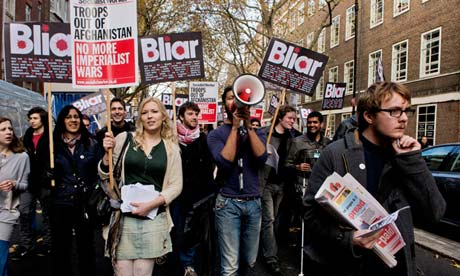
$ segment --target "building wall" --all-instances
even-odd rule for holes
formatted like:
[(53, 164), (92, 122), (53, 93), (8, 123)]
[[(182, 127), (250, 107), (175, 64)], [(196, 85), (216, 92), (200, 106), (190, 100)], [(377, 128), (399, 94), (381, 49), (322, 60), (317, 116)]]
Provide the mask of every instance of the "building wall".
[[(393, 45), (407, 39), (408, 43), (408, 67), (407, 80), (400, 83), (407, 85), (412, 93), (414, 107), (434, 104), (436, 108), (435, 135), (434, 140), (436, 144), (449, 142), (460, 141), (460, 55), (458, 49), (460, 42), (458, 23), (460, 19), (460, 1), (438, 0), (430, 0), (422, 3), (422, 0), (412, 0), (408, 11), (396, 16), (393, 13), (393, 0), (385, 0), (383, 23), (371, 28), (370, 23), (371, 0), (359, 1), (358, 22), (358, 60), (354, 62), (357, 67), (357, 92), (364, 91), (368, 86), (368, 71), (369, 53), (382, 49), (382, 59), (386, 81), (391, 79), (392, 55)], [(340, 15), (339, 45), (330, 49), (331, 27), (326, 27), (326, 49), (325, 54), (330, 57), (324, 73), (324, 80), (327, 81), (329, 68), (338, 66), (339, 82), (344, 82), (344, 63), (353, 59), (354, 49), (354, 38), (345, 41), (346, 10), (355, 4), (355, 0), (344, 0), (333, 10), (332, 17)], [(420, 77), (420, 71), (421, 35), (441, 26), (441, 64), (439, 74), (428, 77)], [(287, 34), (283, 39), (296, 43), (301, 39), (305, 39), (308, 33), (320, 28), (327, 9), (318, 10), (318, 1), (316, 1), (315, 12), (313, 16), (307, 16), (308, 0), (296, 2), (294, 6), (304, 1), (305, 11), (304, 23)], [(335, 114), (335, 127), (340, 123), (342, 113), (347, 113), (351, 111), (349, 104), (352, 95), (347, 95), (344, 102), (346, 107), (342, 110), (334, 111), (324, 111), (324, 115)], [(417, 113), (410, 121), (407, 134), (414, 136), (421, 133), (418, 123), (419, 118)], [(321, 100), (314, 96), (311, 102), (302, 103), (305, 107), (321, 111)], [(291, 6), (291, 11), (285, 14), (295, 14)], [(316, 44), (311, 48), (316, 50)]]

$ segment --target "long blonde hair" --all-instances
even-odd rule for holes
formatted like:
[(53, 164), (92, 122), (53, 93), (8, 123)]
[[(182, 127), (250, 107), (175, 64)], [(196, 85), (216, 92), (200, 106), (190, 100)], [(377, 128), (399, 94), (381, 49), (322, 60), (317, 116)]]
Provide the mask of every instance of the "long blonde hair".
[(142, 148), (143, 142), (144, 144), (144, 139), (143, 135), (144, 131), (143, 125), (141, 120), (141, 116), (142, 110), (146, 104), (151, 102), (156, 103), (160, 111), (163, 116), (161, 128), (160, 133), (160, 137), (164, 140), (177, 144), (178, 142), (177, 135), (176, 135), (172, 126), (172, 122), (164, 106), (161, 101), (157, 98), (153, 97), (148, 97), (143, 100), (139, 105), (138, 110), (139, 115), (136, 121), (136, 129), (134, 137), (135, 142), (135, 146)]

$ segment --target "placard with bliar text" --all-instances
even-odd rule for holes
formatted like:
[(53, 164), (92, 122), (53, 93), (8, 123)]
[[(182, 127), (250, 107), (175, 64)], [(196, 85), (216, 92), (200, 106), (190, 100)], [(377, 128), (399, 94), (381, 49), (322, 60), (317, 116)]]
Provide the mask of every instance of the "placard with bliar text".
[(327, 82), (325, 86), (325, 89), (323, 95), (322, 110), (328, 110), (341, 109), (343, 108), (343, 104), (345, 93), (346, 87), (346, 83), (337, 83)]

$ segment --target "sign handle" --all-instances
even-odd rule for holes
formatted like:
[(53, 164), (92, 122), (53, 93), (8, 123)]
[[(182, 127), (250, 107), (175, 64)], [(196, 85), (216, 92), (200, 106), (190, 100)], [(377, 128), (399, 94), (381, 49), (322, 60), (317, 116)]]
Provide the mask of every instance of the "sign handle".
[[(51, 171), (53, 171), (55, 166), (54, 161), (54, 141), (53, 137), (52, 110), (52, 96), (51, 91), (52, 91), (51, 87), (52, 83), (48, 83), (46, 92), (47, 94), (47, 102), (48, 122), (48, 131), (49, 139), (50, 167)], [(55, 187), (55, 182), (54, 175), (51, 181), (51, 187)]]
[[(106, 104), (107, 118), (106, 123), (108, 132), (111, 132), (111, 122), (110, 118), (111, 118), (110, 98), (110, 91), (109, 89), (105, 89), (103, 93), (104, 93)], [(113, 189), (114, 187), (113, 167), (113, 148), (108, 151), (109, 171), (109, 191)]]
[(279, 111), (281, 105), (284, 104), (286, 93), (286, 88), (283, 88), (281, 98), (273, 116), (272, 121), (268, 135), (266, 145), (267, 145), (267, 147), (270, 142), (273, 131), (273, 130), (275, 126), (276, 121), (275, 121), (278, 115)]
[(177, 121), (176, 112), (175, 91), (175, 82), (172, 82), (171, 85), (172, 102), (173, 116), (173, 126), (175, 132)]

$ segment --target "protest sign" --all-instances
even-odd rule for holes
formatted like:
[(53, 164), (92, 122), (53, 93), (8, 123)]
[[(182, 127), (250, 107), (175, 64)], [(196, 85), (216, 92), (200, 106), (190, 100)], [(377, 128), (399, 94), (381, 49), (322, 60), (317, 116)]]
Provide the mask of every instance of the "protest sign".
[(184, 33), (168, 34), (163, 35), (139, 38), (139, 51), (141, 54), (139, 58), (139, 66), (141, 69), (141, 78), (143, 83), (156, 83), (197, 78), (204, 78), (203, 51), (203, 45), (201, 41), (201, 33), (197, 32)]
[(72, 103), (72, 105), (76, 107), (84, 114), (88, 116), (92, 116), (100, 113), (104, 111), (106, 111), (106, 105), (104, 97), (104, 94), (101, 92), (97, 92), (86, 96)]
[[(166, 110), (168, 114), (171, 119), (173, 118), (173, 107), (172, 103), (173, 99), (172, 94), (164, 93), (161, 96), (161, 100), (164, 105)], [(177, 94), (175, 95), (176, 115), (177, 117), (177, 115), (179, 108), (182, 104), (188, 101), (188, 95), (181, 94)]]
[(5, 53), (5, 73), (7, 81), (39, 81), (62, 82), (71, 82), (71, 52), (70, 25), (62, 23), (5, 23), (5, 33), (4, 37)]
[(268, 113), (273, 116), (277, 107), (278, 107), (279, 102), (279, 98), (274, 95), (272, 95), (270, 102)]
[(343, 108), (343, 104), (345, 93), (346, 87), (346, 83), (337, 83), (327, 82), (325, 86), (325, 90), (324, 92), (322, 106), (322, 110), (330, 110), (339, 109)]
[(300, 116), (302, 120), (303, 127), (306, 127), (307, 125), (307, 120), (308, 114), (312, 112), (314, 110), (307, 108), (300, 108)]
[(103, 88), (125, 87), (138, 84), (137, 63), (137, 1), (127, 0), (120, 1), (116, 0), (107, 1), (90, 1), (70, 0), (71, 35), (73, 39), (72, 52), (72, 82), (74, 87)]
[(277, 39), (271, 39), (269, 46), (260, 69), (258, 75), (263, 80), (277, 84), (279, 86), (311, 96), (315, 92), (315, 88), (327, 63), (328, 57), (305, 48)]
[(216, 122), (217, 107), (218, 87), (218, 82), (190, 82), (189, 91), (189, 100), (197, 104), (200, 109), (200, 113), (197, 121), (201, 124), (210, 124)]
[(264, 109), (264, 101), (261, 102), (253, 106), (250, 106), (250, 116), (251, 120), (253, 118), (258, 119), (261, 123), (262, 121)]

